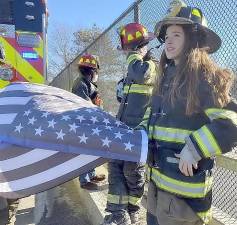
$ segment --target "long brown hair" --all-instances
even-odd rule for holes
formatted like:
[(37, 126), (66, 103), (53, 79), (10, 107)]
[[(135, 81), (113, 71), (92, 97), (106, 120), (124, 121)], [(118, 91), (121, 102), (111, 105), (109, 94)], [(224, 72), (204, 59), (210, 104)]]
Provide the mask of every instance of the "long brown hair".
[[(198, 48), (197, 43), (198, 37), (194, 35), (193, 31), (191, 26), (182, 25), (184, 31), (185, 37), (185, 46), (179, 63), (177, 66), (176, 73), (173, 79), (172, 85), (169, 88), (169, 95), (167, 100), (174, 106), (175, 101), (181, 97), (181, 89), (186, 91), (186, 114), (191, 115), (192, 113), (199, 112), (200, 108), (200, 104), (198, 91), (199, 85), (200, 80), (203, 79), (207, 81), (212, 89), (214, 102), (217, 107), (224, 107), (229, 101), (229, 93), (231, 86), (233, 78), (232, 74), (229, 70), (220, 68), (208, 55), (208, 48)], [(156, 83), (155, 92), (159, 94), (161, 90), (161, 82), (164, 75), (164, 71), (168, 63), (170, 63), (166, 56), (165, 51), (163, 51), (160, 61), (160, 74)], [(202, 43), (199, 40), (200, 47)]]

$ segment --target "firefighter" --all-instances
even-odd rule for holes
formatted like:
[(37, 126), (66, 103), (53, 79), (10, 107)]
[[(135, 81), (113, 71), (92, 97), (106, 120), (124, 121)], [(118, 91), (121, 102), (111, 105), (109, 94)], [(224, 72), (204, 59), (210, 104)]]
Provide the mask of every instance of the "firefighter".
[[(85, 54), (79, 59), (78, 66), (78, 70), (81, 76), (78, 77), (75, 81), (73, 85), (72, 92), (73, 93), (86, 100), (90, 101), (94, 104), (100, 107), (104, 106), (103, 105), (103, 102), (99, 94), (96, 83), (98, 79), (99, 61), (98, 57), (90, 54)], [(87, 189), (94, 189), (97, 187), (96, 183), (97, 183), (104, 180), (105, 179), (105, 175), (104, 174), (96, 175), (95, 172), (95, 168), (87, 173), (80, 175), (79, 179), (81, 187)]]
[(229, 70), (220, 68), (208, 55), (215, 52), (221, 47), (221, 39), (215, 32), (208, 28), (202, 11), (198, 8), (188, 6), (184, 3), (176, 0), (171, 3), (167, 16), (156, 25), (155, 34), (160, 42), (164, 43), (164, 49), (160, 61), (160, 75), (155, 87), (151, 105), (148, 109), (140, 126), (148, 130), (149, 138), (149, 164), (151, 171), (148, 193), (147, 220), (148, 225), (197, 225), (208, 224), (211, 218), (212, 188), (212, 172), (215, 156), (230, 151), (237, 144), (237, 105), (235, 100), (231, 98), (229, 94), (233, 76)]
[[(147, 50), (147, 45), (154, 37), (154, 35), (148, 32), (144, 26), (138, 23), (131, 23), (124, 26), (119, 29), (119, 34), (121, 42), (121, 49), (127, 56), (128, 70), (126, 78), (122, 80), (118, 83), (117, 94), (118, 101), (121, 101), (117, 117), (121, 121), (133, 128), (137, 126), (141, 121), (149, 103), (156, 75), (156, 67), (155, 63), (151, 58), (151, 54)], [(105, 216), (103, 224), (106, 225), (118, 224), (120, 225), (139, 224), (139, 217), (140, 208), (139, 204), (144, 191), (144, 173), (145, 171), (144, 164), (123, 161), (113, 160), (109, 163), (109, 187), (106, 211), (111, 214)], [(121, 94), (121, 89), (123, 90), (123, 94)]]

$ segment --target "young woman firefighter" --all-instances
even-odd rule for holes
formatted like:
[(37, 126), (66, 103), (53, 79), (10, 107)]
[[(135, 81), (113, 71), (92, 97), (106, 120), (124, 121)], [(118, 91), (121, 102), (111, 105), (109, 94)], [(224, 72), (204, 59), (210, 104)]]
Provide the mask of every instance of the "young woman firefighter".
[(195, 7), (190, 7), (176, 0), (172, 2), (167, 16), (156, 25), (155, 34), (160, 42), (164, 43), (164, 49), (160, 62), (160, 75), (154, 89), (151, 106), (147, 110), (141, 125), (149, 132), (149, 150), (148, 163), (150, 167), (150, 178), (148, 194), (147, 219), (148, 225), (195, 225), (208, 224), (210, 220), (212, 197), (212, 171), (214, 164), (214, 157), (232, 150), (237, 142), (237, 104), (229, 95), (232, 79), (232, 75), (228, 70), (220, 68), (208, 55), (217, 51), (221, 45), (221, 39), (216, 33), (207, 27), (205, 19), (201, 10)]
[[(147, 45), (154, 37), (154, 35), (148, 32), (144, 26), (138, 23), (131, 23), (124, 26), (119, 29), (119, 34), (121, 42), (121, 49), (127, 56), (128, 70), (127, 75), (123, 83), (123, 96), (121, 97), (121, 102), (117, 116), (117, 119), (125, 123), (132, 128), (137, 126), (142, 120), (145, 112), (150, 102), (151, 96), (156, 74), (157, 74), (155, 62), (151, 58), (151, 54), (147, 49)], [(139, 224), (140, 201), (144, 191), (144, 185), (145, 181), (144, 176), (144, 164), (115, 160), (109, 162), (109, 191), (107, 201), (107, 206), (106, 211), (111, 213), (104, 218), (103, 225), (122, 225)], [(117, 138), (123, 139), (123, 137), (118, 134)]]
[[(98, 57), (90, 54), (83, 54), (79, 60), (78, 65), (78, 71), (80, 75), (75, 81), (73, 85), (72, 92), (73, 93), (86, 100), (90, 101), (94, 104), (100, 107), (102, 107), (102, 101), (99, 94), (96, 83), (98, 78), (99, 62)], [(105, 179), (105, 175), (104, 174), (96, 175), (95, 170), (95, 168), (87, 173), (80, 175), (79, 179), (81, 187), (85, 189), (96, 189), (97, 187), (97, 183), (104, 180)]]

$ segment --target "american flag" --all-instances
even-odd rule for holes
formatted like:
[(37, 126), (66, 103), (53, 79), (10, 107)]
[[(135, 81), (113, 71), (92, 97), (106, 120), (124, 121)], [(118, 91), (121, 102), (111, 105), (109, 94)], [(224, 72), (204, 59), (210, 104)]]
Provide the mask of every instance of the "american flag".
[(26, 83), (12, 83), (0, 92), (0, 196), (8, 198), (19, 198), (47, 190), (74, 178), (83, 173), (104, 163), (109, 159), (117, 159), (138, 162), (145, 162), (147, 154), (147, 134), (143, 131), (133, 130), (96, 106), (89, 102), (71, 93), (58, 88), (42, 85)]

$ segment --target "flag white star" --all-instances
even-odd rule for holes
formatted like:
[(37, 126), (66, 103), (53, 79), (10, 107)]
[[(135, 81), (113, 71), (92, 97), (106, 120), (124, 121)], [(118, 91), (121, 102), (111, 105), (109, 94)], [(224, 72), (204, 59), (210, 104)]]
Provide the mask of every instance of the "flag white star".
[(92, 135), (98, 135), (99, 137), (99, 133), (103, 130), (99, 130), (97, 126), (96, 129), (92, 129), (93, 132)]
[(65, 132), (64, 134), (61, 128), (60, 132), (56, 132), (57, 136), (57, 139), (59, 139), (63, 140), (65, 135)]
[(70, 131), (74, 131), (76, 134), (76, 129), (80, 126), (77, 126), (74, 122), (73, 124), (69, 124), (70, 128), (69, 132)]
[(128, 143), (124, 143), (125, 145), (125, 150), (133, 151), (132, 150), (132, 148), (134, 145), (130, 143), (130, 140)]
[(85, 134), (84, 132), (82, 136), (78, 136), (80, 139), (80, 143), (85, 143), (86, 144), (88, 137), (85, 136)]
[(125, 134), (121, 134), (120, 131), (116, 133), (115, 134), (115, 138), (119, 138), (121, 140), (123, 135)]
[(34, 122), (38, 120), (33, 117), (30, 119), (29, 120), (28, 124), (30, 124), (34, 125)]
[(67, 120), (71, 119), (69, 115), (65, 115), (61, 117), (63, 118), (61, 120), (69, 121)]
[(109, 119), (104, 119), (103, 121), (106, 125), (109, 124), (110, 124)]
[(39, 128), (35, 129), (36, 133), (35, 131), (35, 135), (37, 135), (41, 136), (43, 131), (45, 131), (41, 129), (41, 125)]
[(103, 143), (102, 146), (104, 146), (111, 147), (109, 145), (111, 142), (108, 138), (107, 136), (105, 139), (101, 139)]
[(110, 126), (106, 126), (105, 129), (112, 130), (112, 127)]
[(115, 123), (117, 126), (118, 128), (122, 123), (120, 121), (116, 121)]
[(50, 127), (54, 128), (54, 126), (56, 123), (53, 118), (51, 121), (48, 121), (49, 125), (48, 124), (48, 129)]
[(127, 133), (134, 134), (134, 131), (130, 129), (130, 130), (127, 131)]
[(84, 120), (85, 120), (84, 116), (81, 116), (79, 115), (75, 118), (77, 119), (81, 122), (80, 123)]
[(100, 121), (97, 120), (97, 117), (94, 116), (92, 116), (90, 120), (94, 123), (93, 124)]
[(24, 112), (23, 116), (29, 116), (29, 115), (31, 112), (31, 110), (28, 110)]
[(14, 126), (16, 127), (15, 132), (19, 132), (20, 133), (22, 128), (23, 128), (21, 124), (21, 122), (18, 126)]
[(85, 111), (89, 113), (92, 113), (94, 111), (91, 109), (86, 109)]
[(41, 117), (46, 118), (47, 118), (50, 113), (48, 112), (44, 112)]

